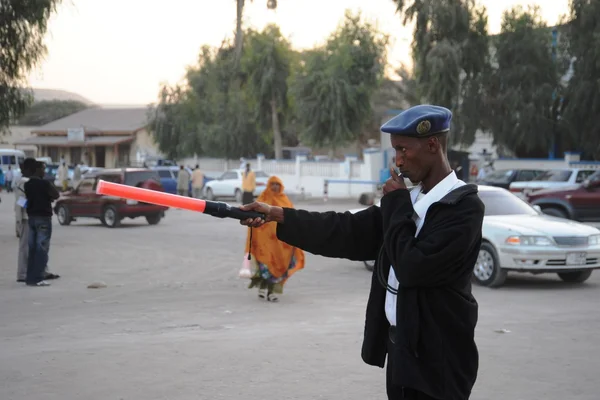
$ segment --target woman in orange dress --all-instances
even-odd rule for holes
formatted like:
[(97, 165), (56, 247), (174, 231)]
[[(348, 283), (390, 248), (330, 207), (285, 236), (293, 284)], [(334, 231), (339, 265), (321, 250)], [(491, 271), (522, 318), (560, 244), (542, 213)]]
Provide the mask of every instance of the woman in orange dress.
[[(304, 268), (305, 256), (302, 250), (291, 246), (277, 239), (275, 223), (269, 223), (257, 228), (249, 228), (248, 236), (245, 253), (250, 255), (254, 265), (253, 274), (250, 280), (249, 288), (258, 287), (258, 297), (274, 302), (278, 301), (278, 295), (283, 294), (283, 287), (287, 280), (296, 272)], [(292, 208), (293, 204), (284, 192), (284, 185), (280, 179), (274, 176), (268, 180), (266, 188), (256, 201), (275, 206)]]

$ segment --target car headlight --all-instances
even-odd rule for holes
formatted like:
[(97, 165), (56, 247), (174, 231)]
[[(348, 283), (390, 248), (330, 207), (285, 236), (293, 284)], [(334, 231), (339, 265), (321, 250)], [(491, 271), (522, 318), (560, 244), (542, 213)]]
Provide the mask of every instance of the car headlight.
[(596, 234), (598, 235), (593, 235), (589, 236), (589, 239), (588, 244), (591, 245), (596, 245), (600, 244), (600, 234)]
[(551, 239), (547, 237), (543, 236), (511, 236), (506, 239), (506, 243), (510, 245), (531, 246), (550, 246), (554, 244)]

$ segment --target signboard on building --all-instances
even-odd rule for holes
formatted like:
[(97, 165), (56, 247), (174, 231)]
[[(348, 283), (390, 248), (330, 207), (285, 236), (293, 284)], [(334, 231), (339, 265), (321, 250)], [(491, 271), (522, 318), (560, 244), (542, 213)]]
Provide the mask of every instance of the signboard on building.
[(85, 136), (84, 129), (82, 128), (69, 128), (67, 131), (67, 140), (70, 142), (82, 142), (85, 140)]

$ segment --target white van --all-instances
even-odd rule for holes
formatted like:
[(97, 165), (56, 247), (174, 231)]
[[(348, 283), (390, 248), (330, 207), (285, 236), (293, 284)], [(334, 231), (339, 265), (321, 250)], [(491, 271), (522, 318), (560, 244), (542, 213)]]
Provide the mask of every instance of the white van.
[(8, 170), (8, 166), (10, 165), (12, 170), (13, 170), (14, 178), (13, 182), (16, 182), (20, 179), (21, 175), (20, 165), (23, 163), (26, 157), (24, 152), (20, 150), (10, 149), (0, 149), (0, 167), (5, 174)]

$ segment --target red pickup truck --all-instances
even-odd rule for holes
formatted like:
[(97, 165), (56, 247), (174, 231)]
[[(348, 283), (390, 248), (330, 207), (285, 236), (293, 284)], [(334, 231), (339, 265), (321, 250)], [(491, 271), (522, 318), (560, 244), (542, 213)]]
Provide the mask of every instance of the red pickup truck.
[(141, 168), (125, 168), (121, 169), (107, 169), (99, 171), (93, 174), (85, 175), (75, 188), (62, 194), (55, 204), (54, 210), (61, 225), (68, 225), (78, 218), (99, 218), (103, 225), (112, 228), (119, 226), (123, 218), (130, 218), (145, 217), (150, 225), (157, 225), (163, 217), (168, 207), (166, 207), (97, 194), (96, 187), (99, 180), (139, 187), (152, 190), (164, 191), (157, 172), (149, 169)]
[(584, 182), (559, 189), (551, 189), (535, 191), (527, 195), (527, 200), (530, 204), (540, 206), (544, 213), (553, 216), (575, 220), (581, 222), (600, 222), (600, 171), (597, 171), (589, 176)]

